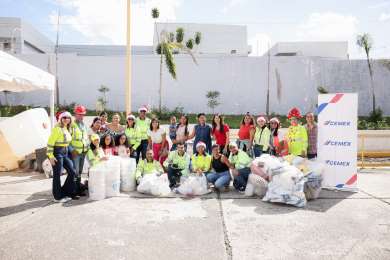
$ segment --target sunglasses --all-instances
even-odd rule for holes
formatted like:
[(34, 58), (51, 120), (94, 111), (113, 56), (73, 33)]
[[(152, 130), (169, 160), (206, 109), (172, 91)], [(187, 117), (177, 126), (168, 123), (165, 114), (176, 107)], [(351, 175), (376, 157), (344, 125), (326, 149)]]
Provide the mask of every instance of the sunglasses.
[(62, 117), (62, 119), (72, 119), (69, 117)]

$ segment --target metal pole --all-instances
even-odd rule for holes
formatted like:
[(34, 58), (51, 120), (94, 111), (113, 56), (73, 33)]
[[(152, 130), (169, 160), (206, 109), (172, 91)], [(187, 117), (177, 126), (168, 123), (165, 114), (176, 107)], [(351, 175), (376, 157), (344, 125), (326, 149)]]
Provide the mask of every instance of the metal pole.
[(60, 10), (58, 10), (57, 29), (56, 36), (55, 55), (55, 65), (56, 69), (55, 74), (55, 89), (56, 103), (58, 107), (60, 104), (59, 88), (58, 79), (58, 58), (59, 40), (59, 33), (60, 15)]
[(270, 99), (270, 58), (271, 60), (270, 53), (270, 47), (268, 43), (268, 58), (267, 75), (267, 88), (266, 105), (266, 113), (267, 117), (269, 117), (269, 113)]
[(126, 114), (132, 113), (131, 112), (131, 36), (131, 0), (127, 0), (127, 35), (126, 56), (126, 69), (125, 74), (126, 78), (125, 87), (125, 104)]

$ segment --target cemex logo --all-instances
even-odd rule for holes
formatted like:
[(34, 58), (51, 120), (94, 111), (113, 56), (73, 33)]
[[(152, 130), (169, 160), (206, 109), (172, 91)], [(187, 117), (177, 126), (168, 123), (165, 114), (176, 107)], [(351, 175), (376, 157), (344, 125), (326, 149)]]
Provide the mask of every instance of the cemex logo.
[(345, 141), (336, 141), (328, 140), (323, 144), (326, 146), (340, 146), (347, 147), (351, 146), (351, 142)]
[(333, 166), (341, 166), (346, 167), (350, 166), (350, 162), (346, 161), (343, 161), (329, 160), (324, 161), (326, 162), (326, 164)]
[(336, 121), (328, 120), (324, 122), (324, 125), (327, 126), (350, 126), (351, 124), (351, 122), (349, 121)]

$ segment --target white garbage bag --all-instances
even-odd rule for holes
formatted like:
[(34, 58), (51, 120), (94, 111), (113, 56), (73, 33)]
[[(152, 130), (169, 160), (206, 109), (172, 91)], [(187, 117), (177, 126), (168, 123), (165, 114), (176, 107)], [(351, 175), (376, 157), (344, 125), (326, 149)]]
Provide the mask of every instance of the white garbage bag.
[(101, 163), (106, 169), (106, 176), (105, 180), (106, 188), (106, 197), (112, 197), (119, 196), (120, 194), (120, 174), (121, 176), (120, 167), (120, 158), (115, 156), (111, 156), (106, 162)]
[(172, 192), (171, 191), (169, 187), (169, 182), (166, 174), (163, 174), (159, 176), (157, 173), (150, 173), (152, 174), (147, 174), (143, 176), (137, 188), (137, 191), (144, 194), (148, 194), (156, 196), (164, 196), (168, 195)]
[(256, 165), (263, 164), (263, 168), (265, 172), (266, 172), (268, 176), (272, 176), (273, 174), (278, 173), (282, 168), (283, 170), (284, 165), (277, 157), (269, 155), (270, 154), (262, 154), (261, 156), (256, 158), (256, 159), (251, 163)]
[(316, 199), (318, 198), (322, 189), (322, 183), (323, 177), (322, 177), (324, 169), (324, 165), (314, 160), (311, 160), (307, 161), (307, 166), (309, 174), (307, 175), (306, 176), (306, 181), (304, 185), (304, 192), (307, 200), (311, 200)]
[(136, 160), (132, 158), (121, 158), (120, 171), (120, 190), (126, 192), (135, 191), (136, 189), (136, 180), (135, 176), (136, 168)]
[(265, 179), (258, 175), (251, 173), (248, 178), (248, 182), (245, 191), (245, 196), (253, 196), (255, 195), (261, 197), (259, 198), (263, 198), (267, 191), (268, 186), (268, 182)]
[(51, 178), (53, 175), (53, 169), (49, 159), (47, 159), (42, 162), (42, 168), (46, 177), (47, 178)]
[(107, 171), (106, 167), (101, 164), (99, 164), (95, 166), (90, 168), (89, 173), (88, 187), (89, 195), (89, 199), (92, 200), (101, 200), (105, 199), (106, 195), (106, 187), (105, 182)]
[(264, 195), (263, 201), (276, 202), (283, 203), (291, 205), (298, 207), (304, 207), (306, 204), (306, 200), (305, 195), (303, 190), (304, 186), (305, 179), (303, 173), (297, 168), (293, 166), (284, 166), (282, 172), (278, 174), (274, 175), (272, 179), (268, 185), (268, 189), (265, 196)]
[(181, 194), (191, 196), (199, 195), (203, 195), (209, 192), (207, 188), (207, 180), (204, 174), (200, 175), (202, 176), (195, 175), (191, 175), (186, 178), (181, 184), (178, 188), (178, 192)]

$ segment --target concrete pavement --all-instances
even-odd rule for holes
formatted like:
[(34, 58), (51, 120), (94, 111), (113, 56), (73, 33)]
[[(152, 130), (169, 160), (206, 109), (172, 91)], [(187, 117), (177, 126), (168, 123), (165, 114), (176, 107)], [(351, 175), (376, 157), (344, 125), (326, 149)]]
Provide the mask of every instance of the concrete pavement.
[(380, 170), (364, 170), (359, 173), (358, 185), (360, 189), (357, 193), (322, 191), (320, 199), (308, 203), (304, 210), (288, 206), (265, 203), (255, 198), (247, 198), (235, 192), (208, 195), (201, 198), (152, 198), (135, 193), (123, 194), (119, 197), (93, 202), (83, 199), (65, 204), (56, 204), (51, 202), (51, 181), (36, 173), (0, 173), (0, 259), (198, 259), (390, 259), (390, 188), (390, 168)]

